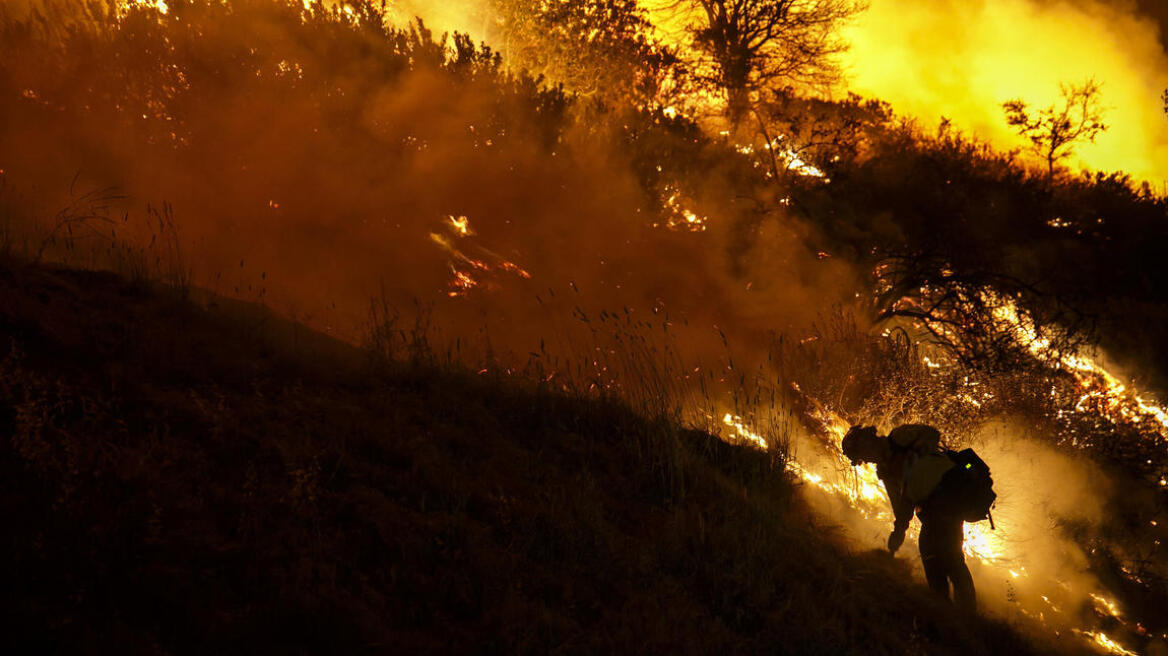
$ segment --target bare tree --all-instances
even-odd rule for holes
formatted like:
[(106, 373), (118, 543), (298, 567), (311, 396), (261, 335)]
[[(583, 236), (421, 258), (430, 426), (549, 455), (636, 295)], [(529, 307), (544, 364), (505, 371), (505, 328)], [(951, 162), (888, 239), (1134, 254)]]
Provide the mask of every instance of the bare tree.
[(664, 8), (685, 12), (692, 21), (690, 30), (696, 50), (706, 57), (705, 80), (724, 91), (728, 99), (727, 116), (732, 125), (739, 125), (750, 111), (752, 94), (764, 88), (797, 84), (821, 86), (839, 80), (840, 67), (836, 57), (849, 47), (839, 32), (840, 24), (867, 8), (865, 0), (670, 0)]
[(1030, 141), (1032, 151), (1047, 162), (1049, 177), (1053, 177), (1055, 165), (1072, 154), (1076, 145), (1083, 142), (1094, 142), (1097, 136), (1109, 127), (1102, 122), (1104, 110), (1101, 104), (1101, 85), (1093, 79), (1088, 79), (1082, 85), (1060, 84), (1062, 100), (1061, 107), (1056, 104), (1032, 112), (1025, 101), (1017, 99), (1003, 103), (1007, 121), (1018, 133)]

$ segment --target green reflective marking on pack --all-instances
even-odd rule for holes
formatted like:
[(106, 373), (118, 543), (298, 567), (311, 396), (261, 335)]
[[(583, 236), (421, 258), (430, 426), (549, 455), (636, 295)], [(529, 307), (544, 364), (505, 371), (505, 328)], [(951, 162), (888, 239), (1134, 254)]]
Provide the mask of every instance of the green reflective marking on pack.
[(967, 463), (965, 466), (966, 469), (972, 469), (972, 463)]

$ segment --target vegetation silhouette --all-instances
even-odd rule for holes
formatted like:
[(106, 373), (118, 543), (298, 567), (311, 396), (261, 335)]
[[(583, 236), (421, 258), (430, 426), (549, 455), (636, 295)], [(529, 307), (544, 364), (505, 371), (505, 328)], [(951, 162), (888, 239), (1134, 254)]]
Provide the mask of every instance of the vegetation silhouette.
[(1103, 123), (1104, 110), (1101, 104), (1101, 85), (1093, 79), (1088, 79), (1082, 85), (1060, 84), (1062, 106), (1051, 105), (1032, 113), (1023, 100), (1011, 100), (1003, 103), (1007, 123), (1030, 142), (1031, 150), (1046, 162), (1048, 177), (1054, 177), (1056, 165), (1073, 154), (1075, 145), (1084, 142), (1094, 142), (1098, 135), (1107, 130), (1107, 125)]

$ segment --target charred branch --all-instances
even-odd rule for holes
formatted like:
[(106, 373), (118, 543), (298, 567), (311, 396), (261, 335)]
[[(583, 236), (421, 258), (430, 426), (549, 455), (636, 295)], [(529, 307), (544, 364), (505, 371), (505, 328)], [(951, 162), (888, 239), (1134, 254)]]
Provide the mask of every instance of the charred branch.
[(875, 313), (878, 321), (904, 320), (924, 336), (926, 342), (938, 347), (966, 367), (977, 370), (1003, 370), (1030, 366), (1034, 363), (1057, 364), (1063, 356), (1076, 354), (1094, 345), (1095, 320), (1063, 298), (1036, 285), (1009, 275), (978, 269), (957, 270), (949, 259), (935, 255), (893, 255), (876, 268), (878, 293), (875, 300)]

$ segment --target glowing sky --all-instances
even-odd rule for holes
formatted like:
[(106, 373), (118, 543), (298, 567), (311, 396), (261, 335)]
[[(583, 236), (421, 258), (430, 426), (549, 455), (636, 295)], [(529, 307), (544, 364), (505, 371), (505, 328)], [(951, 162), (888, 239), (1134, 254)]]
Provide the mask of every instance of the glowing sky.
[(1159, 96), (1168, 85), (1168, 63), (1156, 20), (1117, 8), (1120, 3), (1074, 2), (1031, 2), (1019, 0), (939, 0), (927, 3), (904, 3), (893, 0), (872, 0), (870, 9), (847, 31), (853, 45), (847, 57), (850, 90), (889, 101), (898, 112), (918, 116), (927, 124), (935, 124), (942, 115), (953, 119), (957, 126), (1009, 148), (1023, 145), (1004, 122), (1000, 102), (1018, 97), (1043, 107), (1057, 99), (1059, 82), (1076, 83), (1093, 76), (1102, 83), (1108, 131), (1078, 151), (1082, 162), (1093, 168), (1107, 170), (1123, 169), (1158, 186), (1168, 179), (1168, 122)]

